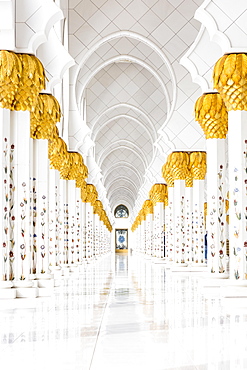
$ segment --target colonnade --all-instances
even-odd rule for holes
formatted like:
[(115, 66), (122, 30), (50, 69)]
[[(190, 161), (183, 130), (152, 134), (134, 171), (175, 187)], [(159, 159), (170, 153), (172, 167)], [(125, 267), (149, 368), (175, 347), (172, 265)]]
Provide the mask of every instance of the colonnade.
[(53, 95), (41, 92), (45, 87), (45, 76), (43, 66), (35, 56), (4, 51), (0, 51), (0, 109), (1, 155), (2, 161), (0, 206), (3, 214), (0, 232), (2, 243), (0, 247), (0, 298), (33, 297), (51, 294), (56, 277), (82, 270), (83, 264), (99, 258), (110, 252), (110, 233), (112, 228), (94, 185), (86, 182), (88, 170), (80, 153), (68, 151), (65, 141), (60, 137), (56, 124), (60, 121), (61, 115), (59, 103)]
[[(142, 237), (142, 231), (147, 233), (147, 225), (154, 225), (149, 231), (151, 243), (151, 257), (160, 262), (165, 262), (174, 263), (186, 266), (190, 263), (202, 266), (205, 266), (205, 251), (204, 238), (205, 234), (204, 205), (204, 180), (206, 172), (206, 152), (172, 152), (168, 157), (162, 169), (163, 176), (168, 184), (154, 184), (149, 193), (150, 198), (149, 202), (153, 203), (153, 211), (150, 213), (151, 205), (148, 210), (145, 202), (132, 227), (133, 232), (143, 241), (144, 248), (137, 248), (137, 252), (145, 254), (148, 249), (148, 240)], [(149, 217), (149, 223), (146, 222)], [(143, 218), (140, 216), (144, 214)]]
[[(213, 77), (214, 85), (212, 91), (203, 94), (195, 103), (195, 119), (203, 129), (206, 140), (206, 152), (188, 151), (172, 152), (161, 170), (166, 183), (163, 195), (168, 194), (168, 200), (160, 221), (164, 216), (165, 242), (165, 261), (174, 264), (184, 266), (204, 266), (207, 261), (207, 272), (216, 278), (228, 277), (227, 267), (228, 256), (230, 263), (230, 279), (240, 281), (247, 279), (247, 153), (247, 55), (243, 53), (224, 54), (214, 66)], [(132, 227), (133, 233), (141, 235), (145, 230), (145, 224), (142, 218), (138, 215)], [(148, 247), (140, 248), (136, 251), (145, 255)], [(207, 250), (205, 250), (204, 237), (207, 232)], [(153, 227), (151, 239), (153, 244), (155, 232)], [(139, 214), (146, 211), (144, 206)], [(152, 247), (151, 257), (155, 257)], [(229, 249), (226, 247), (229, 241)], [(204, 217), (205, 208), (207, 212)]]

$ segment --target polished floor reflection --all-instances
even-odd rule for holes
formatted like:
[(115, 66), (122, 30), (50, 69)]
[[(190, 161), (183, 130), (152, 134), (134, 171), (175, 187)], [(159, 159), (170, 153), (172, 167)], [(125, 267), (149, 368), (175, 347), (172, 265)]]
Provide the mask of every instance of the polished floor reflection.
[(247, 307), (244, 300), (224, 299), (219, 295), (217, 289), (204, 289), (201, 283), (202, 277), (193, 273), (187, 274), (173, 273), (165, 269), (164, 265), (152, 264), (150, 261), (124, 255), (117, 255), (105, 258), (91, 265), (86, 265), (81, 275), (72, 275), (69, 279), (65, 278), (60, 287), (55, 288), (55, 293), (52, 298), (22, 299), (11, 301), (0, 301), (0, 361), (1, 369), (12, 370), (50, 369), (71, 370), (120, 370), (124, 369), (133, 370), (145, 369), (152, 370), (223, 369), (247, 369)]

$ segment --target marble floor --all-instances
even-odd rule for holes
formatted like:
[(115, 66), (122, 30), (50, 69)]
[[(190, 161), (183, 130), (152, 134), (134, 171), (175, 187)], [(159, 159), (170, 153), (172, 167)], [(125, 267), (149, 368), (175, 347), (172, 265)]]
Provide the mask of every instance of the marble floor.
[(84, 267), (84, 272), (80, 275), (75, 274), (63, 280), (60, 287), (56, 287), (53, 296), (48, 298), (5, 300), (0, 300), (0, 370), (49, 370), (53, 369), (66, 370), (135, 370), (166, 370), (243, 369), (247, 369), (247, 306), (240, 300), (222, 299), (218, 289), (204, 289), (201, 283), (203, 277), (193, 273), (179, 273), (171, 272), (162, 265), (140, 258), (123, 255), (112, 255)]

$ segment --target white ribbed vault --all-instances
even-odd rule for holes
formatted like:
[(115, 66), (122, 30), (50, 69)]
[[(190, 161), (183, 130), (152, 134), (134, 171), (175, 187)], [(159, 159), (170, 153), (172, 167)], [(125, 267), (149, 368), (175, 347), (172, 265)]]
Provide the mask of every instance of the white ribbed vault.
[(79, 110), (82, 120), (69, 129), (70, 146), (78, 149), (85, 153), (85, 143), (89, 145), (87, 155), (93, 156), (97, 168), (101, 184), (106, 191), (105, 195), (112, 212), (118, 204), (125, 204), (132, 210), (150, 186), (150, 179), (161, 182), (160, 166), (172, 148), (187, 149), (196, 146), (198, 150), (204, 147), (204, 141), (201, 130), (194, 124), (192, 113), (194, 100), (200, 93), (197, 86), (192, 83), (189, 74), (179, 63), (181, 57), (196, 38), (199, 28), (199, 23), (193, 19), (194, 13), (203, 0), (186, 1), (128, 0), (123, 1), (69, 0), (69, 51), (77, 63), (71, 70), (72, 91), (75, 103), (75, 110)]

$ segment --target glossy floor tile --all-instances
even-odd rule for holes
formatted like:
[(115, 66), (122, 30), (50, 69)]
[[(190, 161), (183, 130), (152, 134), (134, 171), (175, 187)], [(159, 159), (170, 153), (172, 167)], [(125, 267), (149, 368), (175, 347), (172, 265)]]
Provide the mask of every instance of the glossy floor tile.
[(63, 280), (63, 284), (55, 290), (54, 296), (50, 298), (41, 298), (32, 300), (24, 299), (9, 301), (0, 301), (0, 369), (7, 370), (55, 369), (68, 370), (116, 370), (129, 369), (170, 370), (247, 369), (247, 308), (237, 300), (223, 299), (217, 293), (203, 290), (200, 277), (192, 273), (188, 274), (172, 273), (162, 265), (154, 264), (147, 260), (123, 255), (116, 255), (86, 266), (80, 276), (72, 276)]

